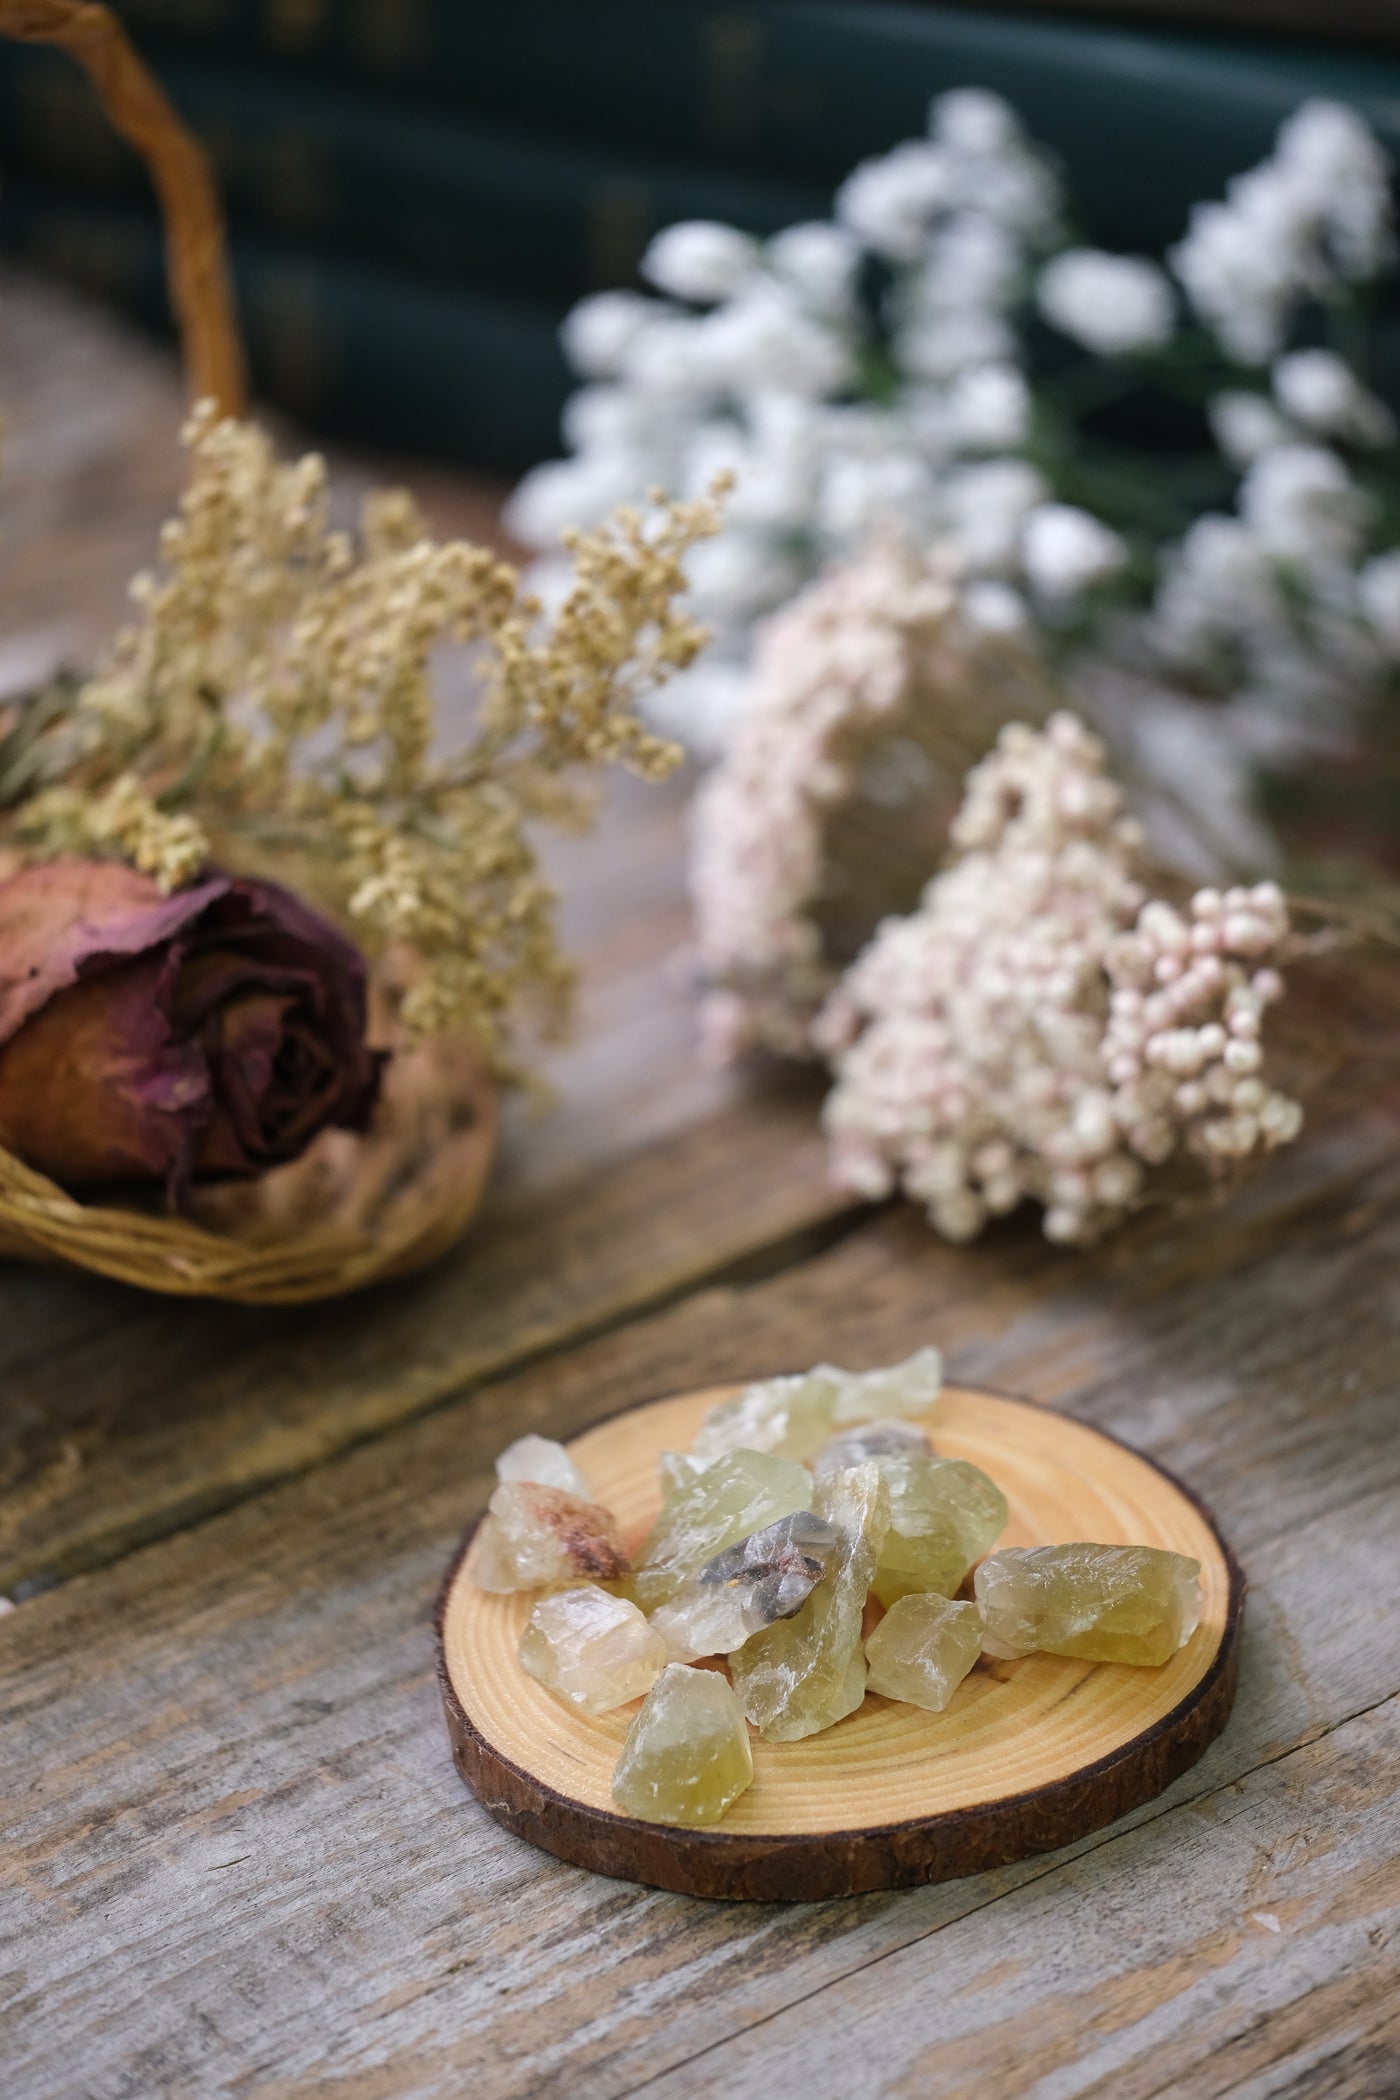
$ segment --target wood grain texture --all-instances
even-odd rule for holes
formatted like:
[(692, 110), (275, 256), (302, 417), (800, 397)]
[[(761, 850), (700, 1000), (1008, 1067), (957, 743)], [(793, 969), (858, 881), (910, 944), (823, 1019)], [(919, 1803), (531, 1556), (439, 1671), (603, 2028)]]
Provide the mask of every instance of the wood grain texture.
[[(938, 1401), (935, 1430), (940, 1453), (969, 1461), (998, 1480), (1011, 1506), (1001, 1545), (1028, 1546), (1076, 1538), (1164, 1547), (1201, 1563), (1202, 1620), (1191, 1640), (1162, 1668), (1100, 1667), (1042, 1654), (1003, 1664), (984, 1657), (942, 1715), (872, 1695), (837, 1728), (790, 1745), (753, 1740), (754, 1781), (714, 1830), (665, 1829), (616, 1812), (610, 1778), (636, 1705), (597, 1717), (574, 1713), (521, 1670), (517, 1647), (534, 1598), (486, 1593), (474, 1585), (475, 1535), (469, 1534), (449, 1573), (437, 1611), (439, 1677), (456, 1767), (497, 1821), (560, 1859), (615, 1877), (688, 1894), (730, 1900), (815, 1900), (949, 1879), (1059, 1848), (1152, 1799), (1195, 1762), (1226, 1723), (1236, 1689), (1244, 1578), (1205, 1510), (1162, 1470), (1096, 1429), (1032, 1404), (953, 1386)], [(656, 1464), (662, 1451), (690, 1449), (707, 1409), (741, 1390), (727, 1385), (648, 1404), (599, 1424), (569, 1448), (631, 1547), (645, 1537), (659, 1509)]]
[[(1400, 1689), (1400, 1665), (1376, 1632), (1374, 1598), (1398, 1584), (1393, 1309), (1384, 1289), (1400, 1248), (1396, 1178), (1371, 1152), (1370, 1170), (1283, 1214), (1272, 1253), (1234, 1226), (1171, 1256), (1115, 1276), (1075, 1265), (1061, 1320), (1035, 1243), (1004, 1249), (979, 1304), (980, 1256), (939, 1249), (899, 1217), (879, 1222), (814, 1263), (749, 1287), (714, 1291), (458, 1403), (201, 1527), (27, 1605), (0, 1624), (10, 1669), (0, 1695), (27, 1784), (7, 1836), (4, 1941), (24, 2100), (80, 2090), (457, 2094), (466, 2075), (483, 2095), (611, 2099), (800, 2000), (825, 2032), (816, 1993), (930, 1931), (951, 1931), (1049, 1870), (1042, 1861), (939, 1888), (806, 1908), (746, 1911), (596, 1882), (497, 1832), (451, 1774), (431, 1675), (427, 1611), (453, 1536), (485, 1495), (489, 1457), (514, 1430), (546, 1425), (565, 1435), (703, 1362), (777, 1365), (814, 1352), (868, 1363), (885, 1336), (956, 1327), (958, 1364), (995, 1353), (1025, 1385), (1048, 1360), (1066, 1401), (1180, 1466), (1184, 1449), (1207, 1453), (1195, 1468), (1252, 1575), (1251, 1620), (1233, 1726), (1166, 1803), (1195, 1802)], [(1122, 1892), (1099, 1836), (1073, 1916), (1108, 1923)], [(110, 1977), (140, 1993), (113, 2032)], [(1100, 1970), (1071, 1952), (1053, 1957), (1087, 1990)], [(1301, 1325), (1279, 1318), (1290, 1291), (1304, 1303)], [(1044, 1958), (1052, 1951), (1059, 1906), (1044, 1915)], [(1174, 1350), (1163, 1358), (1158, 1323), (1170, 1316)], [(80, 1685), (67, 1658), (80, 1649), (89, 1663)], [(1333, 1312), (1312, 1332), (1314, 1297)]]

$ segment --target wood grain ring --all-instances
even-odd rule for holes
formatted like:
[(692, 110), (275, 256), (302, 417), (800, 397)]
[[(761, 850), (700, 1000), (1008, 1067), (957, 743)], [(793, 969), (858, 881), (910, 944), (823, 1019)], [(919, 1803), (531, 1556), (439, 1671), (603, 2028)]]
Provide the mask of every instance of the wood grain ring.
[[(1102, 1431), (1044, 1406), (965, 1388), (949, 1388), (940, 1402), (934, 1438), (940, 1451), (978, 1462), (1002, 1484), (1012, 1508), (1004, 1546), (1082, 1539), (1165, 1545), (1201, 1560), (1205, 1610), (1194, 1638), (1159, 1671), (1034, 1655), (1012, 1664), (983, 1659), (941, 1716), (872, 1696), (838, 1728), (794, 1745), (754, 1741), (755, 1782), (716, 1830), (674, 1830), (620, 1815), (610, 1805), (610, 1773), (635, 1705), (592, 1719), (566, 1709), (519, 1669), (515, 1647), (533, 1598), (482, 1593), (470, 1581), (471, 1527), (448, 1573), (437, 1607), (438, 1671), (456, 1768), (498, 1822), (561, 1859), (604, 1874), (708, 1898), (809, 1901), (963, 1876), (1066, 1845), (1158, 1795), (1195, 1761), (1224, 1726), (1234, 1699), (1245, 1588), (1243, 1574), (1205, 1506), (1161, 1467)], [(578, 1437), (569, 1448), (631, 1543), (643, 1535), (657, 1507), (656, 1453), (689, 1445), (702, 1413), (732, 1387), (656, 1402), (613, 1418)]]

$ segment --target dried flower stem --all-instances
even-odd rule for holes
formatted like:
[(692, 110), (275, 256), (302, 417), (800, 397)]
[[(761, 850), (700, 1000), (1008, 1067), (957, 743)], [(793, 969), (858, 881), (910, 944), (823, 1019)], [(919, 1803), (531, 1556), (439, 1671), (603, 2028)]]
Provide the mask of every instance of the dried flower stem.
[(159, 198), (165, 229), (167, 272), (172, 304), (179, 326), (191, 399), (212, 398), (227, 415), (241, 413), (246, 391), (244, 364), (226, 256), (223, 214), (207, 157), (127, 38), (121, 23), (109, 8), (92, 0), (0, 0), (0, 35), (62, 48), (84, 68), (113, 127), (142, 155)]

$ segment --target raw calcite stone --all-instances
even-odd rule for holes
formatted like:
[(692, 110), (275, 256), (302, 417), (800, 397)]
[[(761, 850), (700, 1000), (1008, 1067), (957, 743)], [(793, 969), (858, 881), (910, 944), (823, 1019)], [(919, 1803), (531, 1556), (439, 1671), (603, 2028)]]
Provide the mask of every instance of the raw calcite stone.
[(738, 1448), (768, 1451), (799, 1460), (811, 1459), (839, 1425), (925, 1411), (934, 1402), (942, 1386), (942, 1362), (938, 1351), (927, 1347), (899, 1364), (860, 1374), (823, 1364), (806, 1373), (758, 1382), (708, 1412), (693, 1446), (694, 1455), (710, 1461)]
[(873, 1586), (881, 1603), (888, 1607), (904, 1596), (918, 1592), (955, 1593), (971, 1565), (989, 1549), (1008, 1521), (1008, 1504), (1000, 1489), (983, 1471), (965, 1461), (910, 1454), (879, 1454), (873, 1458), (890, 1490), (891, 1516)]
[(491, 1497), (472, 1564), (473, 1578), (478, 1587), (495, 1593), (579, 1581), (582, 1577), (604, 1582), (626, 1574), (628, 1565), (611, 1512), (560, 1488), (522, 1481), (499, 1484)]
[(815, 1483), (813, 1510), (836, 1528), (841, 1538), (830, 1568), (798, 1614), (755, 1635), (730, 1658), (733, 1681), (748, 1716), (768, 1739), (797, 1740), (834, 1724), (862, 1704), (867, 1670), (861, 1644), (862, 1616), (889, 1519), (889, 1493), (877, 1464), (870, 1462)]
[(658, 1458), (658, 1474), (663, 1502), (702, 1473), (711, 1461), (685, 1453), (663, 1450)]
[(650, 1624), (664, 1638), (670, 1658), (679, 1660), (730, 1653), (763, 1628), (797, 1613), (830, 1563), (839, 1543), (835, 1528), (811, 1512), (801, 1512), (774, 1523), (716, 1555), (667, 1603), (656, 1609)]
[(744, 1450), (731, 1453), (710, 1466), (668, 1498), (632, 1572), (630, 1594), (648, 1614), (669, 1601), (717, 1553), (782, 1518), (812, 1507), (812, 1478), (803, 1466), (772, 1454)]
[(999, 1551), (981, 1563), (973, 1582), (984, 1625), (983, 1643), (986, 1653), (1008, 1659), (1039, 1651), (1091, 1660), (1154, 1666), (1165, 1662), (1194, 1632), (1202, 1610), (1198, 1561), (1158, 1548), (1081, 1543)]
[(893, 1605), (866, 1642), (869, 1691), (938, 1713), (945, 1709), (957, 1687), (972, 1668), (982, 1649), (982, 1625), (977, 1605), (932, 1594), (908, 1594)]
[(851, 1468), (869, 1459), (890, 1456), (933, 1455), (931, 1442), (924, 1430), (910, 1422), (894, 1418), (882, 1418), (845, 1430), (830, 1438), (817, 1455), (812, 1468), (816, 1476)]
[(530, 1433), (516, 1440), (503, 1451), (496, 1460), (496, 1473), (500, 1482), (528, 1482), (562, 1489), (586, 1501), (592, 1499), (590, 1486), (562, 1444)]
[(519, 1642), (519, 1657), (524, 1670), (561, 1699), (588, 1714), (601, 1714), (647, 1693), (667, 1661), (665, 1642), (635, 1605), (596, 1587), (575, 1587), (546, 1596), (535, 1605)]
[(612, 1797), (622, 1811), (654, 1823), (700, 1826), (717, 1822), (753, 1779), (753, 1758), (742, 1709), (730, 1685), (717, 1672), (671, 1663), (661, 1672), (629, 1729), (613, 1775)]

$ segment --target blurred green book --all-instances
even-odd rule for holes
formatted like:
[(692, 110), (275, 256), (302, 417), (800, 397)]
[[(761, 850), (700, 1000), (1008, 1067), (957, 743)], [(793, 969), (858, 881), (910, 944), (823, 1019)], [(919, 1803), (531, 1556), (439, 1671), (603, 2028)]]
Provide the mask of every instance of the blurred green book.
[[(680, 218), (719, 218), (764, 234), (826, 209), (822, 188), (537, 137), (471, 117), (408, 108), (358, 89), (159, 47), (147, 51), (167, 92), (210, 151), (233, 226), (285, 235), (325, 253), (336, 249), (459, 284), (550, 296), (562, 305), (599, 287), (630, 283), (651, 235)], [(149, 194), (141, 160), (110, 127), (85, 76), (61, 53), (0, 42), (0, 166), (106, 196)]]
[[(557, 313), (504, 295), (455, 292), (270, 240), (235, 235), (230, 255), (255, 388), (323, 434), (510, 475), (558, 447), (558, 413), (571, 384), (557, 338)], [(153, 211), (66, 197), (18, 180), (0, 190), (0, 248), (113, 305), (149, 328), (170, 332), (160, 231)]]
[(560, 141), (603, 141), (835, 184), (855, 162), (923, 129), (929, 97), (952, 86), (983, 85), (1009, 97), (1035, 135), (1062, 156), (1086, 233), (1122, 248), (1157, 247), (1179, 234), (1189, 206), (1265, 153), (1281, 120), (1306, 96), (1330, 93), (1357, 104), (1391, 147), (1400, 147), (1400, 59), (1321, 46), (871, 0), (512, 0), (507, 5), (469, 6), (458, 0), (121, 0), (121, 10), (138, 35), (169, 33), (321, 74), (338, 72), (374, 81), (377, 94), (407, 96), (527, 127)]

